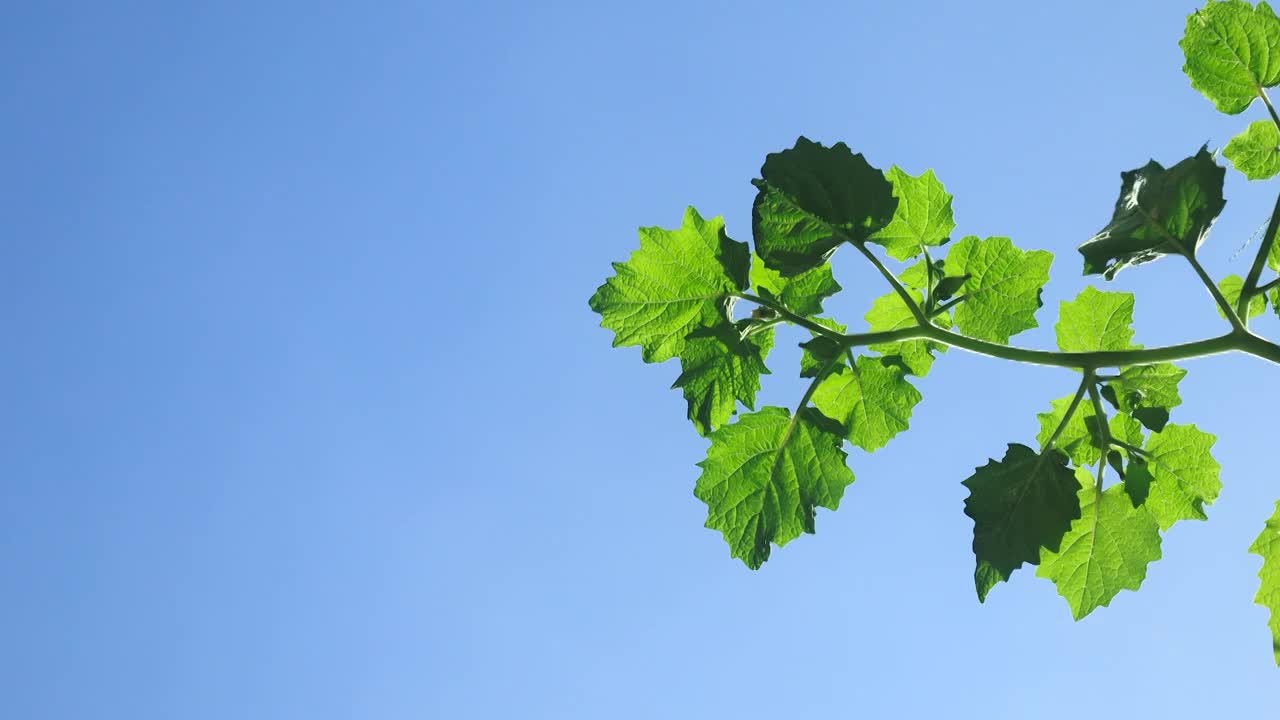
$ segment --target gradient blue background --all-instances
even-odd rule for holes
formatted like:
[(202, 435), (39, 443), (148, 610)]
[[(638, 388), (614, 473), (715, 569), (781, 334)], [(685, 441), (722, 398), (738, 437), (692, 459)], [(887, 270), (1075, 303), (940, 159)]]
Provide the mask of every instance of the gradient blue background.
[[(49, 3), (8, 6), (0, 23), (0, 328), (0, 716), (7, 718), (270, 718), (1269, 717), (1280, 704), (1264, 610), (1251, 604), (1259, 561), (1244, 552), (1280, 495), (1275, 459), (1276, 370), (1248, 357), (1195, 360), (1174, 418), (1216, 432), (1225, 489), (1208, 522), (1178, 525), (1142, 589), (1077, 624), (1051, 585), (1025, 571), (977, 604), (961, 480), (1009, 442), (1033, 440), (1037, 412), (1075, 387), (1071, 374), (950, 352), (925, 381), (911, 431), (874, 456), (851, 453), (856, 479), (841, 507), (754, 574), (732, 559), (690, 492), (706, 445), (685, 420), (674, 365), (644, 366), (636, 349), (615, 350), (585, 301), (646, 225), (676, 226), (687, 203), (726, 217), (731, 235), (747, 239), (753, 178), (765, 154), (807, 137), (848, 142), (878, 165), (935, 170), (956, 197), (957, 234), (999, 234), (1058, 254), (1038, 328), (1016, 342), (1050, 347), (1057, 305), (1086, 285), (1074, 247), (1108, 220), (1122, 170), (1219, 146), (1263, 111), (1225, 118), (1187, 85), (1177, 41), (1194, 2), (598, 3)], [(1154, 346), (1219, 332), (1224, 327), (1186, 264), (1169, 261), (1122, 274), (1112, 288), (1138, 292), (1138, 341)], [(1228, 172), (1228, 206), (1202, 256), (1212, 273), (1245, 272), (1276, 189)], [(856, 321), (882, 284), (851, 256), (838, 255), (835, 315)], [(781, 337), (762, 402), (789, 405), (799, 396), (794, 335)], [(1272, 315), (1256, 327), (1280, 337)]]

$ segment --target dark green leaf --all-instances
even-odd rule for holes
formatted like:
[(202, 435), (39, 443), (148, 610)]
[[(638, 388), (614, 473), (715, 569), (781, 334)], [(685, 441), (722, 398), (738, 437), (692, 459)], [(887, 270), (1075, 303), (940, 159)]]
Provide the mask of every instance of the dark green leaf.
[(1085, 274), (1102, 274), (1110, 280), (1123, 268), (1154, 260), (1171, 253), (1194, 253), (1206, 236), (1212, 223), (1225, 205), (1222, 192), (1225, 169), (1217, 163), (1207, 149), (1202, 147), (1198, 153), (1167, 169), (1153, 160), (1143, 167), (1122, 173), (1122, 187), (1111, 221), (1106, 227), (1078, 248), (1085, 260)]
[(828, 149), (801, 136), (794, 148), (768, 155), (761, 171), (761, 179), (753, 181), (759, 190), (753, 208), (753, 229), (756, 251), (767, 266), (789, 277), (821, 265), (840, 243), (845, 241), (862, 242), (890, 221), (897, 205), (890, 184), (881, 171), (871, 166), (861, 154), (853, 154), (845, 144), (839, 143)]
[(979, 568), (974, 578), (980, 599), (990, 590), (993, 570), (996, 580), (1005, 580), (1024, 563), (1037, 564), (1040, 560), (1040, 548), (1058, 551), (1060, 540), (1080, 513), (1078, 485), (1063, 453), (1053, 449), (1039, 453), (1023, 445), (1010, 443), (1002, 461), (991, 460), (962, 483), (971, 491), (965, 502), (965, 514), (974, 520), (973, 548)]

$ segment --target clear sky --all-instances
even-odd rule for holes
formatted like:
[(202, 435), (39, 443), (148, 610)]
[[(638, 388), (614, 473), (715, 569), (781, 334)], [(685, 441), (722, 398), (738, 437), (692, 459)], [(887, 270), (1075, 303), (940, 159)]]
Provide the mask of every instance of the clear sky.
[[(1177, 41), (1194, 2), (1076, 2), (186, 3), (33, 3), (10, 6), (0, 27), (0, 318), (6, 340), (0, 359), (0, 716), (8, 718), (885, 718), (1272, 717), (1280, 701), (1264, 610), (1251, 604), (1259, 561), (1244, 552), (1280, 496), (1273, 423), (1280, 374), (1253, 358), (1193, 361), (1174, 418), (1216, 433), (1225, 489), (1208, 523), (1182, 523), (1169, 534), (1143, 588), (1076, 624), (1052, 586), (1024, 569), (980, 606), (972, 590), (971, 526), (960, 481), (1011, 442), (1033, 442), (1038, 412), (1076, 387), (1071, 373), (949, 352), (924, 382), (912, 429), (875, 455), (850, 453), (856, 480), (835, 512), (753, 574), (731, 557), (691, 492), (706, 445), (685, 419), (674, 365), (642, 365), (637, 348), (614, 350), (586, 298), (636, 245), (638, 225), (677, 226), (686, 205), (726, 218), (731, 236), (748, 240), (752, 179), (765, 156), (801, 136), (848, 143), (881, 167), (933, 168), (954, 195), (958, 234), (1003, 235), (1058, 255), (1038, 328), (1015, 341), (1049, 348), (1058, 303), (1086, 286), (1075, 247), (1108, 221), (1123, 170), (1220, 146), (1262, 111), (1225, 118), (1188, 86)], [(1223, 325), (1187, 266), (1171, 260), (1123, 273), (1111, 288), (1138, 292), (1136, 341), (1154, 346), (1218, 333)], [(1211, 273), (1245, 272), (1276, 189), (1227, 172), (1228, 207), (1202, 252)], [(827, 307), (855, 324), (882, 286), (852, 255), (834, 259), (845, 292)], [(780, 336), (761, 401), (788, 406), (800, 395), (794, 334)], [(1256, 327), (1280, 337), (1272, 315)]]

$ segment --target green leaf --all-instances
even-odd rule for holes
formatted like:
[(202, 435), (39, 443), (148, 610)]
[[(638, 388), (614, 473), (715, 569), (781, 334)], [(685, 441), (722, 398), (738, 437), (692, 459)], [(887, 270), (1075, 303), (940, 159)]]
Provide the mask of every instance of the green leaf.
[(789, 278), (776, 271), (769, 268), (757, 256), (751, 267), (750, 281), (761, 293), (774, 298), (790, 311), (803, 316), (816, 315), (822, 313), (822, 301), (843, 289), (833, 278), (831, 267), (825, 264)]
[[(1054, 447), (1066, 453), (1076, 465), (1089, 465), (1098, 459), (1097, 448), (1093, 443), (1092, 436), (1087, 420), (1094, 415), (1094, 408), (1086, 401), (1079, 404), (1055, 442)], [(1073, 395), (1051, 401), (1051, 408), (1049, 412), (1036, 414), (1041, 428), (1036, 437), (1042, 449), (1046, 449), (1049, 439), (1062, 422), (1073, 399)]]
[(984, 604), (986, 597), (994, 586), (1003, 580), (999, 571), (995, 569), (992, 565), (984, 561), (977, 561), (974, 576), (975, 588), (980, 602)]
[(1060, 551), (1043, 551), (1037, 576), (1051, 580), (1068, 603), (1076, 620), (1080, 620), (1097, 608), (1107, 606), (1121, 590), (1137, 590), (1145, 578), (1147, 566), (1162, 556), (1158, 522), (1145, 507), (1135, 508), (1121, 485), (1115, 485), (1100, 493), (1096, 491), (1093, 479), (1085, 469), (1075, 472), (1080, 485), (1079, 495), (1081, 515), (1061, 541)]
[(913, 408), (921, 399), (919, 392), (907, 381), (901, 368), (867, 356), (858, 356), (854, 367), (843, 366), (822, 380), (812, 397), (813, 405), (826, 416), (842, 424), (851, 443), (870, 452), (883, 446), (898, 433), (907, 428)]
[(1140, 347), (1130, 343), (1134, 333), (1131, 326), (1133, 321), (1134, 297), (1132, 293), (1098, 291), (1091, 286), (1085, 288), (1074, 300), (1060, 304), (1060, 320), (1055, 326), (1059, 350), (1067, 352), (1123, 351)]
[[(1225, 276), (1218, 284), (1218, 288), (1230, 306), (1234, 308), (1238, 305), (1245, 281), (1238, 275)], [(1248, 317), (1252, 319), (1264, 313), (1266, 308), (1266, 296), (1259, 294), (1250, 298), (1247, 310)], [(1226, 316), (1221, 307), (1217, 307), (1218, 314), (1225, 319)]]
[(1210, 453), (1216, 438), (1192, 425), (1168, 425), (1161, 432), (1152, 434), (1146, 444), (1146, 462), (1153, 478), (1145, 505), (1158, 521), (1161, 529), (1166, 530), (1180, 520), (1205, 520), (1204, 504), (1212, 504), (1220, 492), (1221, 484), (1219, 476), (1220, 466)]
[[(831, 358), (837, 353), (838, 345), (829, 338), (823, 335), (812, 333), (812, 339), (800, 344), (802, 351), (800, 376), (806, 378), (816, 377), (828, 363)], [(814, 322), (842, 334), (846, 333), (847, 327), (829, 318), (809, 318)]]
[[(1268, 255), (1267, 263), (1269, 268), (1274, 271), (1280, 272), (1280, 239), (1277, 239), (1272, 242)], [(1273, 302), (1273, 306), (1280, 313), (1280, 304)]]
[(927, 170), (919, 176), (911, 176), (897, 166), (892, 166), (886, 174), (893, 187), (893, 195), (899, 201), (889, 224), (872, 234), (869, 240), (883, 246), (889, 255), (898, 260), (907, 260), (920, 254), (925, 246), (936, 246), (945, 242), (955, 227), (951, 196), (937, 179), (932, 170)]
[(681, 388), (688, 403), (688, 416), (699, 433), (704, 436), (727, 422), (736, 411), (736, 402), (740, 401), (748, 408), (754, 408), (755, 396), (760, 387), (759, 376), (770, 373), (764, 364), (764, 358), (773, 345), (773, 329), (759, 331), (744, 339), (735, 325), (726, 323), (716, 327), (696, 330), (689, 335), (680, 356), (682, 372), (672, 387)]
[(1126, 267), (1148, 262), (1171, 253), (1194, 253), (1206, 236), (1212, 223), (1225, 205), (1222, 191), (1225, 169), (1217, 164), (1206, 148), (1202, 147), (1197, 154), (1167, 169), (1153, 160), (1141, 168), (1121, 173), (1122, 187), (1110, 224), (1078, 248), (1085, 262), (1085, 274), (1102, 274), (1109, 280)]
[(756, 251), (768, 266), (789, 277), (821, 265), (843, 241), (861, 242), (891, 221), (897, 204), (890, 184), (881, 171), (871, 166), (861, 154), (853, 154), (843, 142), (828, 148), (800, 136), (794, 148), (768, 155), (761, 171), (761, 178), (752, 182), (759, 190), (753, 208), (753, 229)]
[(682, 226), (674, 231), (654, 227), (640, 228), (640, 246), (625, 263), (613, 263), (615, 273), (590, 299), (590, 308), (602, 316), (602, 326), (615, 332), (614, 347), (640, 345), (644, 362), (662, 362), (679, 354), (684, 347), (687, 335), (695, 329), (715, 325), (727, 318), (728, 294), (744, 289), (751, 256), (746, 244), (733, 241), (725, 234), (723, 221), (719, 216), (706, 221), (691, 207), (686, 210)]
[[(1101, 437), (1096, 425), (1095, 410), (1087, 400), (1079, 404), (1055, 442), (1054, 447), (1067, 454), (1075, 465), (1085, 467), (1094, 465), (1101, 457)], [(1042, 450), (1047, 448), (1048, 440), (1061, 423), (1073, 398), (1069, 396), (1051, 401), (1051, 411), (1037, 415), (1041, 427), (1036, 437)], [(1128, 441), (1142, 442), (1141, 430), (1135, 421), (1125, 415), (1116, 415), (1109, 420), (1111, 436)]]
[(1280, 21), (1265, 1), (1254, 6), (1241, 0), (1228, 0), (1221, 2), (1210, 1), (1205, 7), (1188, 16), (1184, 36), (1179, 43), (1187, 60), (1183, 68), (1193, 87), (1211, 101), (1219, 111), (1228, 114), (1239, 114), (1260, 94), (1260, 89), (1274, 86), (1280, 82)]
[(991, 460), (962, 483), (971, 491), (965, 502), (965, 514), (974, 520), (973, 549), (978, 565), (974, 581), (981, 601), (992, 586), (992, 571), (996, 581), (1005, 580), (1024, 563), (1035, 564), (1040, 563), (1040, 548), (1058, 551), (1061, 539), (1081, 513), (1077, 494), (1079, 486), (1064, 454), (1054, 449), (1039, 453), (1021, 444), (1010, 444), (1002, 461)]
[[(1272, 289), (1269, 293), (1269, 298), (1273, 309), (1276, 313), (1280, 317), (1280, 287)], [(1280, 247), (1280, 244), (1276, 245)]]
[(813, 533), (816, 507), (837, 509), (844, 490), (855, 478), (847, 466), (838, 427), (809, 408), (793, 416), (785, 408), (766, 407), (712, 433), (707, 458), (698, 464), (703, 471), (697, 482), (694, 495), (709, 506), (706, 527), (721, 531), (733, 554), (754, 570), (769, 558), (771, 543), (781, 547), (804, 532)]
[(1034, 314), (1042, 304), (1040, 297), (1041, 288), (1047, 281), (1053, 254), (1043, 251), (1024, 251), (1017, 249), (1007, 237), (993, 237), (983, 240), (970, 236), (959, 241), (946, 256), (945, 269), (947, 276), (969, 276), (961, 286), (960, 293), (965, 299), (955, 310), (955, 324), (962, 333), (992, 342), (1007, 343), (1014, 334), (1039, 326)]
[[(869, 344), (868, 349), (888, 357), (898, 357), (910, 374), (918, 376), (927, 375), (935, 358), (935, 353), (946, 351), (946, 346), (928, 340), (919, 339), (892, 343)], [(880, 332), (915, 327), (917, 323), (908, 306), (896, 292), (891, 292), (874, 300), (871, 309), (865, 316), (870, 332)], [(948, 330), (951, 326), (950, 313), (943, 313), (933, 318), (933, 323)], [(923, 301), (922, 293), (908, 288), (909, 293), (918, 305)]]
[(1223, 155), (1232, 162), (1233, 166), (1251, 180), (1264, 180), (1275, 176), (1280, 170), (1280, 129), (1270, 120), (1252, 122), (1246, 130), (1233, 138), (1223, 151)]
[(1133, 416), (1149, 429), (1158, 432), (1163, 429), (1169, 418), (1169, 411), (1181, 403), (1178, 386), (1186, 371), (1171, 364), (1161, 364), (1125, 367), (1116, 379), (1109, 381), (1103, 388), (1103, 394), (1111, 399), (1118, 409)]
[(1135, 508), (1144, 504), (1149, 496), (1151, 484), (1153, 480), (1150, 469), (1140, 457), (1132, 457), (1124, 477), (1124, 488)]
[(1260, 587), (1254, 599), (1255, 603), (1270, 610), (1269, 628), (1272, 635), (1272, 645), (1276, 663), (1280, 666), (1280, 502), (1277, 502), (1275, 513), (1268, 519), (1263, 530), (1249, 548), (1249, 552), (1261, 556), (1264, 562), (1258, 574), (1260, 579)]

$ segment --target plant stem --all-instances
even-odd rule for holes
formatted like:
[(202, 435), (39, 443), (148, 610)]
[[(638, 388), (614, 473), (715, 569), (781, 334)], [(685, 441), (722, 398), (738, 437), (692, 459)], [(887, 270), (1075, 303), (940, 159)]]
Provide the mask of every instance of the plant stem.
[(1274, 279), (1256, 289), (1254, 294), (1257, 295), (1262, 294), (1276, 287), (1280, 287), (1280, 276)]
[(936, 308), (932, 315), (936, 316), (948, 310), (964, 301), (968, 297), (965, 295), (959, 295), (949, 300)]
[(1085, 353), (1045, 351), (998, 344), (966, 336), (932, 325), (924, 325), (889, 331), (853, 334), (842, 334), (815, 323), (751, 294), (742, 293), (736, 296), (769, 307), (790, 321), (838, 341), (846, 348), (916, 339), (926, 339), (979, 354), (1024, 363), (1075, 369), (1121, 367), (1191, 359), (1236, 351), (1246, 353), (1280, 365), (1280, 346), (1246, 331), (1229, 333), (1212, 338), (1173, 345), (1135, 350), (1089, 352)]
[(1280, 116), (1271, 102), (1264, 88), (1259, 88), (1259, 95), (1266, 107), (1274, 123), (1280, 128)]
[(1149, 453), (1138, 447), (1121, 440), (1114, 438), (1110, 438), (1110, 444), (1125, 450), (1132, 454), (1144, 457), (1149, 457)]
[(1234, 329), (1238, 332), (1246, 331), (1246, 327), (1242, 323), (1240, 318), (1244, 313), (1237, 313), (1236, 309), (1229, 303), (1195, 256), (1194, 250), (1188, 250), (1184, 249), (1182, 254), (1186, 258), (1202, 281), (1221, 310)]
[(1053, 447), (1056, 441), (1071, 420), (1088, 388), (1092, 378), (1090, 372), (1085, 374), (1061, 421), (1048, 440), (1045, 444), (1045, 450)]
[[(1244, 284), (1238, 304), (1237, 312), (1247, 327), (1248, 317), (1248, 304), (1253, 297), (1261, 292), (1265, 292), (1265, 288), (1275, 284), (1279, 279), (1270, 283), (1262, 289), (1257, 288), (1257, 284), (1261, 276), (1262, 271), (1271, 248), (1276, 239), (1277, 230), (1280, 225), (1280, 195), (1278, 195), (1274, 209), (1261, 243)], [(1277, 125), (1280, 126), (1280, 119), (1277, 119)], [(1276, 111), (1272, 108), (1273, 118)], [(1268, 108), (1272, 107), (1268, 101)]]
[(1108, 420), (1097, 386), (1096, 377), (1092, 369), (1086, 369), (1085, 377), (1094, 411), (1099, 433), (1102, 440), (1100, 449), (1101, 455), (1099, 462), (1098, 474), (1095, 493), (1095, 498), (1100, 497), (1108, 449), (1111, 443)]
[(893, 288), (909, 309), (918, 324), (923, 325), (931, 324), (918, 304), (893, 273), (888, 270), (875, 254), (870, 251), (864, 243), (848, 242), (853, 246), (871, 262)]
[(800, 315), (793, 313), (780, 304), (749, 293), (735, 293), (734, 297), (744, 299), (775, 311), (781, 318), (810, 330), (815, 333), (826, 336), (841, 342), (845, 338), (843, 334), (814, 322)]

